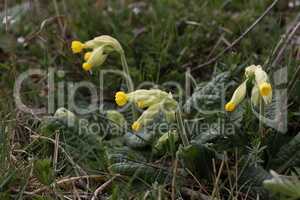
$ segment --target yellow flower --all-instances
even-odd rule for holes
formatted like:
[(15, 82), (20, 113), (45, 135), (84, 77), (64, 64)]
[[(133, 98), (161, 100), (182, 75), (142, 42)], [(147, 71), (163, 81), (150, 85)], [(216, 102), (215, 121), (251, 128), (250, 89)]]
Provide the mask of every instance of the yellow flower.
[(86, 71), (90, 71), (92, 67), (92, 65), (86, 62), (84, 64), (83, 62), (82, 68)]
[(135, 121), (132, 125), (132, 130), (136, 132), (140, 130), (141, 126), (141, 124), (139, 122)]
[(246, 83), (248, 80), (252, 80), (253, 85), (254, 85), (251, 92), (251, 103), (255, 106), (257, 106), (260, 102), (260, 98), (262, 98), (265, 104), (267, 104), (271, 103), (272, 99), (272, 87), (270, 83), (269, 84), (269, 79), (268, 74), (264, 71), (260, 65), (252, 65), (248, 67), (246, 67), (245, 72), (246, 81), (237, 88), (233, 95), (233, 96), (229, 103), (225, 105), (225, 110), (228, 111), (233, 111), (240, 102), (245, 98), (246, 92)]
[(139, 89), (128, 94), (129, 101), (136, 104), (139, 108), (145, 108), (163, 101), (168, 98), (169, 98), (169, 94), (165, 92), (158, 89), (152, 89), (148, 90), (144, 89)]
[(112, 51), (122, 52), (123, 50), (119, 42), (114, 38), (110, 36), (106, 35), (102, 35), (102, 36), (95, 37), (95, 38), (87, 42), (88, 45), (96, 47), (99, 46), (105, 46), (105, 50), (109, 52)]
[(123, 51), (122, 47), (118, 41), (114, 38), (110, 36), (106, 35), (101, 35), (96, 37), (91, 40), (85, 42), (85, 46), (86, 48), (95, 49), (99, 47), (104, 47), (105, 53), (109, 53), (113, 51), (116, 51), (120, 53), (123, 53)]
[(122, 62), (123, 70), (126, 71), (127, 75), (129, 75), (128, 73), (127, 64), (125, 67), (125, 54), (123, 49), (120, 43), (114, 38), (110, 36), (106, 35), (102, 35), (94, 38), (83, 43), (79, 41), (73, 41), (71, 47), (73, 53), (78, 53), (82, 52), (83, 49), (88, 49), (92, 50), (84, 55), (84, 59), (87, 64), (84, 64), (84, 65), (83, 69), (87, 71), (96, 66), (98, 66), (102, 65), (105, 61), (108, 55), (112, 52), (117, 52), (121, 57)]
[(92, 52), (86, 52), (84, 56), (84, 60), (86, 61), (89, 60), (90, 56), (91, 58)]
[(266, 82), (262, 83), (259, 87), (259, 89), (261, 96), (267, 96), (272, 92), (272, 88), (270, 84)]
[(128, 96), (125, 92), (121, 91), (120, 91), (116, 93), (115, 96), (115, 100), (118, 106), (124, 106), (128, 101)]
[(261, 68), (260, 68), (255, 71), (255, 81), (258, 87), (260, 96), (262, 96), (263, 99), (266, 104), (269, 104), (272, 100), (272, 87), (270, 83), (269, 82), (269, 78), (266, 72)]
[(159, 103), (151, 106), (143, 112), (141, 116), (137, 119), (135, 123), (133, 123), (133, 130), (139, 131), (142, 127), (146, 126), (153, 121), (156, 116), (160, 113), (162, 107), (163, 106)]
[(248, 79), (246, 80), (237, 88), (233, 94), (233, 95), (231, 99), (225, 106), (225, 110), (229, 112), (231, 112), (235, 110), (236, 106), (242, 102), (246, 95), (246, 93), (247, 87), (246, 89)]
[(231, 112), (235, 110), (236, 106), (236, 104), (232, 102), (228, 102), (225, 106), (225, 110), (228, 112)]
[(160, 90), (156, 89), (144, 90), (146, 89), (142, 89), (131, 92), (127, 94), (121, 91), (116, 93), (115, 98), (117, 105), (122, 106), (129, 102), (136, 104), (140, 108), (147, 108), (132, 126), (133, 130), (138, 130), (152, 122), (159, 114), (159, 113), (163, 113), (165, 117), (169, 122), (175, 119), (175, 111), (177, 107), (178, 103), (173, 99), (172, 95)]
[(80, 53), (85, 47), (85, 46), (82, 42), (78, 41), (73, 41), (71, 45), (71, 50), (72, 48), (73, 53)]
[(93, 67), (102, 65), (106, 59), (107, 55), (103, 54), (103, 47), (99, 47), (91, 52), (91, 53), (89, 52), (85, 54), (85, 58), (87, 58), (86, 63), (86, 65), (84, 62), (85, 68), (83, 65), (83, 69), (87, 71), (87, 69), (89, 70)]

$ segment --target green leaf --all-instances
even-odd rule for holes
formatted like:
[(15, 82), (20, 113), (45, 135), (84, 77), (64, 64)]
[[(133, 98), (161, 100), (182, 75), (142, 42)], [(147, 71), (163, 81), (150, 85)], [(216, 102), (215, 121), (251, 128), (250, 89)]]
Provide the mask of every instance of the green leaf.
[(150, 131), (141, 131), (135, 134), (129, 132), (124, 135), (125, 144), (128, 146), (132, 148), (139, 149), (144, 148), (151, 145), (154, 135), (154, 133)]
[(112, 172), (132, 177), (132, 180), (142, 180), (147, 182), (152, 183), (156, 181), (160, 183), (164, 182), (166, 180), (170, 180), (169, 175), (167, 171), (162, 169), (149, 166), (140, 163), (128, 162), (124, 162), (122, 163), (117, 163), (113, 164), (110, 168)]
[(200, 178), (211, 178), (213, 166), (212, 163), (212, 159), (216, 157), (216, 153), (205, 145), (203, 144), (196, 143), (192, 143), (191, 145), (184, 147), (180, 147), (179, 150), (178, 155), (182, 162), (185, 168), (189, 169), (193, 174), (194, 175)]
[(282, 146), (277, 154), (275, 159), (271, 162), (271, 168), (276, 169), (280, 171), (284, 171), (289, 168), (292, 167), (299, 166), (300, 164), (300, 133), (298, 133), (290, 142)]
[(263, 182), (266, 180), (271, 178), (271, 175), (265, 170), (262, 167), (258, 166), (257, 167), (253, 166), (247, 166), (242, 172), (238, 181), (241, 190), (246, 192), (249, 189), (247, 188), (251, 188), (251, 192), (250, 193), (255, 196), (256, 196), (256, 193), (260, 195), (265, 198), (262, 199), (264, 199), (268, 196), (268, 193), (263, 186)]
[(185, 112), (189, 112), (191, 108), (191, 110), (195, 110), (202, 113), (206, 113), (219, 112), (220, 110), (220, 105), (222, 105), (223, 97), (223, 93), (226, 88), (227, 85), (232, 82), (229, 79), (230, 75), (228, 72), (224, 72), (219, 74), (210, 81), (208, 83), (199, 85), (197, 87), (192, 95), (187, 101), (183, 108)]
[(266, 188), (275, 194), (281, 194), (280, 199), (284, 199), (295, 200), (300, 199), (300, 181), (298, 178), (294, 177), (288, 178), (279, 176), (276, 172), (271, 170), (272, 178), (273, 179), (265, 180), (263, 183), (264, 187)]

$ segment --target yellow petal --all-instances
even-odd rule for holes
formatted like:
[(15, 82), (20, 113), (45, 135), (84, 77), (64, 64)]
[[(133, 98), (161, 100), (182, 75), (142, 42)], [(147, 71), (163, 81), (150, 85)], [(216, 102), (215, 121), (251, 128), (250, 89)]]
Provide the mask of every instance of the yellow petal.
[(86, 54), (84, 58), (88, 60), (86, 62), (92, 65), (93, 67), (100, 66), (104, 63), (107, 57), (107, 56), (103, 51), (103, 47), (101, 47), (94, 49), (90, 54)]
[(232, 102), (228, 102), (225, 106), (225, 110), (228, 112), (231, 112), (235, 110), (236, 106), (236, 104)]
[(116, 93), (115, 96), (115, 100), (118, 106), (124, 106), (128, 101), (128, 97), (126, 93), (122, 91), (120, 91)]
[(136, 132), (140, 130), (141, 126), (141, 124), (139, 122), (135, 121), (132, 125), (132, 130)]
[(84, 60), (86, 61), (91, 57), (92, 53), (93, 52), (86, 52), (84, 56)]
[(85, 47), (83, 43), (79, 41), (73, 41), (71, 45), (71, 50), (72, 48), (73, 53), (80, 53), (84, 48)]
[(92, 65), (86, 62), (84, 64), (83, 62), (82, 68), (86, 71), (90, 71), (92, 67)]
[(259, 85), (259, 89), (261, 96), (267, 96), (272, 92), (272, 88), (270, 84), (266, 82), (263, 83)]

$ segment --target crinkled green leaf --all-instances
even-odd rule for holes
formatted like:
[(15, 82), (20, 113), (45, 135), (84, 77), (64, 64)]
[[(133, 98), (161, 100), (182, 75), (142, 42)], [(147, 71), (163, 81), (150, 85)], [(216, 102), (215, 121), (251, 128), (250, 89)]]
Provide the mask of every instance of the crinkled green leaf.
[(300, 133), (298, 133), (290, 142), (282, 146), (277, 154), (275, 159), (271, 162), (271, 168), (278, 169), (279, 171), (283, 171), (291, 167), (295, 167), (300, 165)]
[(224, 95), (224, 92), (228, 84), (232, 82), (229, 78), (230, 76), (229, 72), (225, 72), (219, 74), (206, 84), (202, 84), (197, 87), (192, 95), (187, 101), (183, 108), (185, 112), (189, 112), (191, 108), (192, 112), (193, 110), (204, 113), (208, 112), (211, 113), (215, 111), (217, 112), (220, 111), (222, 104), (223, 99)]
[(247, 166), (242, 172), (238, 181), (240, 188), (241, 191), (247, 191), (248, 188), (251, 188), (251, 192), (250, 193), (255, 196), (257, 194), (261, 195), (265, 200), (268, 196), (268, 193), (263, 186), (263, 182), (266, 180), (271, 178), (271, 175), (261, 167), (260, 166), (254, 167), (256, 166)]
[(116, 163), (112, 165), (111, 165), (110, 169), (115, 173), (128, 176), (132, 178), (133, 179), (141, 179), (145, 181), (150, 182), (152, 183), (156, 181), (160, 183), (161, 183), (167, 180), (170, 180), (169, 173), (165, 170), (153, 167), (138, 163), (130, 162), (126, 162), (124, 163)]
[(300, 199), (300, 181), (298, 178), (294, 177), (290, 177), (290, 178), (279, 176), (275, 171), (271, 171), (272, 177), (273, 175), (272, 179), (265, 180), (263, 183), (264, 187), (271, 191), (273, 193), (277, 195), (279, 194), (281, 198), (279, 199), (284, 199), (295, 200)]
[(206, 146), (206, 145), (198, 143), (192, 143), (191, 145), (184, 147), (180, 147), (178, 153), (178, 155), (182, 162), (185, 168), (189, 169), (194, 175), (200, 178), (211, 178), (213, 168), (212, 161), (213, 158), (216, 158), (216, 153), (211, 149)]

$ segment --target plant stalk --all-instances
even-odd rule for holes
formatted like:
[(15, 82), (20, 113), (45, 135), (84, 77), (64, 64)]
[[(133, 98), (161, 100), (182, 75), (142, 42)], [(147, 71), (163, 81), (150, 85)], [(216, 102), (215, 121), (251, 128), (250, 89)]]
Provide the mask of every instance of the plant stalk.
[(180, 107), (178, 105), (178, 107), (175, 114), (176, 118), (179, 128), (179, 134), (181, 138), (184, 148), (185, 147), (189, 145), (189, 141), (187, 135), (184, 125), (182, 117), (182, 115)]
[(263, 136), (264, 132), (263, 134), (263, 124), (264, 108), (264, 102), (262, 97), (260, 95), (259, 104), (259, 133), (262, 141)]

